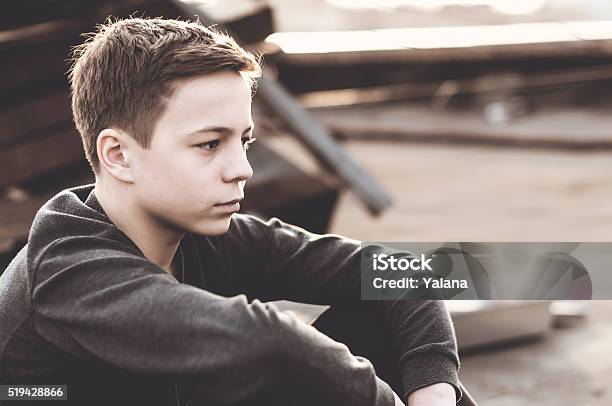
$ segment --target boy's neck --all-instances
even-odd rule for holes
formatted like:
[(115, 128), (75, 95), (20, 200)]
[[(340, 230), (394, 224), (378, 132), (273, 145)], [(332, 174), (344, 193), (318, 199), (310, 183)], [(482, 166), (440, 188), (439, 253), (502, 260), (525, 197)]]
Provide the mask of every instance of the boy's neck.
[(137, 246), (148, 260), (159, 266), (167, 272), (174, 275), (174, 271), (172, 267), (172, 262), (184, 233), (164, 227), (138, 205), (135, 200), (131, 198), (132, 194), (127, 190), (117, 190), (97, 179), (94, 192), (100, 205), (104, 210), (106, 214), (116, 227), (129, 237)]

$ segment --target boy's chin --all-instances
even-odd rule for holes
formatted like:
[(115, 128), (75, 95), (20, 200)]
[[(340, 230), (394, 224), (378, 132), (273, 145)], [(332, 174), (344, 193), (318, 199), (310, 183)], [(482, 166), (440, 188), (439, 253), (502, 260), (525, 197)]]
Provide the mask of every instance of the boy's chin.
[(224, 234), (228, 231), (231, 223), (231, 215), (227, 219), (223, 219), (212, 221), (209, 220), (197, 225), (198, 226), (188, 231), (196, 234), (208, 236), (216, 236)]

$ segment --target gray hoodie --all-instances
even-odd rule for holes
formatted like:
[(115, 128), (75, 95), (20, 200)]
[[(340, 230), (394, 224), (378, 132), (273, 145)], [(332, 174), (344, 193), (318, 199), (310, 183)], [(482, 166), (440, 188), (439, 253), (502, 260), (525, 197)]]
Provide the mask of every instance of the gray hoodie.
[[(376, 376), (370, 361), (351, 354), (348, 348), (289, 315), (261, 302), (279, 299), (333, 305), (360, 301), (360, 243), (335, 235), (316, 235), (274, 219), (266, 222), (249, 215), (234, 215), (228, 233), (213, 238), (186, 233), (173, 260), (178, 272), (176, 279), (146, 259), (137, 246), (108, 219), (93, 193), (93, 184), (63, 191), (46, 203), (36, 215), (27, 243), (0, 277), (0, 379), (7, 382), (68, 384), (68, 399), (83, 404), (176, 404), (177, 381), (189, 384), (212, 403), (240, 401), (278, 384), (317, 404), (394, 405), (391, 388)], [(374, 302), (393, 334), (405, 393), (436, 382), (448, 382), (458, 389), (456, 344), (450, 320), (442, 302), (432, 301)]]

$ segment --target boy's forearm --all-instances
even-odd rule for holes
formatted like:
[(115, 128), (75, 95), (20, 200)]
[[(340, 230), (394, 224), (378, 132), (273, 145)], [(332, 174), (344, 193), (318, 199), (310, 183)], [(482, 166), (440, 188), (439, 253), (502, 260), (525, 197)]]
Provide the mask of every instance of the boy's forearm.
[(410, 394), (407, 399), (407, 406), (451, 406), (455, 405), (457, 401), (454, 387), (447, 383), (439, 383), (418, 389)]
[(427, 387), (444, 381), (454, 387), (456, 396), (460, 393), (457, 373), (459, 364), (455, 338), (450, 318), (443, 302), (435, 301), (407, 301), (384, 302), (386, 321), (390, 329), (391, 342), (397, 354), (403, 386), (403, 400), (407, 399), (407, 394), (414, 392), (418, 389)]

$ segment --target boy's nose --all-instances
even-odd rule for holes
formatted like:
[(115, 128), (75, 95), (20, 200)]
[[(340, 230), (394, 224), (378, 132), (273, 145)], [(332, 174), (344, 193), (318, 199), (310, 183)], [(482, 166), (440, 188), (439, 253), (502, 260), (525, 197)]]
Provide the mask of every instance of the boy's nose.
[(229, 182), (245, 181), (249, 179), (253, 176), (253, 171), (245, 152), (241, 147), (239, 151), (233, 152), (229, 158), (227, 163), (224, 168), (223, 177), (224, 182)]

